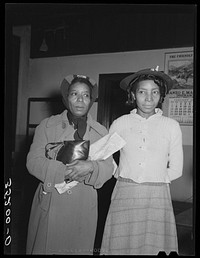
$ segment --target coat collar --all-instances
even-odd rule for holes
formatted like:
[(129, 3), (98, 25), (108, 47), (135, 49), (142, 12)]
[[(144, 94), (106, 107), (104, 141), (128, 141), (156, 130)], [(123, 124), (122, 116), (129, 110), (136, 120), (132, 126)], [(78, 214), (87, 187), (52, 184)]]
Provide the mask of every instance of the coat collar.
[(63, 123), (64, 122), (68, 123), (69, 125), (69, 122), (67, 118), (67, 110), (65, 110), (60, 114), (51, 116), (48, 120), (46, 125), (47, 127), (56, 126)]
[[(60, 124), (61, 124), (63, 128), (64, 126), (63, 130), (66, 127), (68, 127), (69, 123), (67, 116), (67, 110), (64, 110), (62, 113), (57, 115), (51, 116), (48, 120), (46, 125), (47, 127), (56, 126)], [(99, 132), (99, 127), (96, 122), (95, 124), (94, 121), (90, 114), (88, 112), (87, 119), (87, 124), (91, 127), (98, 132)]]

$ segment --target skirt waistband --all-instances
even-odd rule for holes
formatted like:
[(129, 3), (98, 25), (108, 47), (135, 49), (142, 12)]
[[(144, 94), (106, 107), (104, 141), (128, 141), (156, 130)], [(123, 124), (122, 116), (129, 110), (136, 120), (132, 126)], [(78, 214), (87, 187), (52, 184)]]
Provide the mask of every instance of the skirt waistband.
[(125, 182), (138, 184), (138, 183), (129, 178), (124, 178), (119, 176), (117, 180), (120, 181)]
[(119, 176), (117, 180), (123, 182), (131, 183), (139, 185), (159, 185), (157, 186), (162, 185), (164, 185), (168, 183), (160, 182), (146, 182), (138, 183), (133, 180), (129, 178), (124, 178)]

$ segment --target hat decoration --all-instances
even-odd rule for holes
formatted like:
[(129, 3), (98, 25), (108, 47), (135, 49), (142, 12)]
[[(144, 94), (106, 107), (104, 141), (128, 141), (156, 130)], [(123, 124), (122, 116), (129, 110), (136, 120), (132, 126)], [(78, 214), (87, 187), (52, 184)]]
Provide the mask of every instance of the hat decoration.
[(165, 73), (161, 71), (159, 71), (159, 66), (156, 66), (156, 68), (150, 68), (141, 70), (124, 78), (120, 83), (120, 86), (123, 90), (128, 91), (133, 83), (142, 75), (153, 75), (159, 78), (165, 82), (164, 84), (165, 86), (165, 95), (172, 89), (173, 85), (173, 80)]

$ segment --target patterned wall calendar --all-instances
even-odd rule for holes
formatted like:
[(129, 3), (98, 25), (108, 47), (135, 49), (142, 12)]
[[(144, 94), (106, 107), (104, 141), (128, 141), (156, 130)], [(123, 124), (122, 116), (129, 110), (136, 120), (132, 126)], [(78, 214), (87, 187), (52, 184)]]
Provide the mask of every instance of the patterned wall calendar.
[(193, 124), (193, 90), (191, 89), (189, 90), (171, 90), (169, 94), (169, 101), (168, 112), (168, 116), (176, 120), (181, 124), (184, 125), (188, 125)]
[(182, 125), (193, 125), (193, 52), (189, 51), (184, 51), (186, 52), (168, 53), (165, 54), (165, 71), (172, 79), (174, 83), (173, 87), (170, 91), (168, 96), (169, 98), (168, 112), (168, 116), (178, 121)]

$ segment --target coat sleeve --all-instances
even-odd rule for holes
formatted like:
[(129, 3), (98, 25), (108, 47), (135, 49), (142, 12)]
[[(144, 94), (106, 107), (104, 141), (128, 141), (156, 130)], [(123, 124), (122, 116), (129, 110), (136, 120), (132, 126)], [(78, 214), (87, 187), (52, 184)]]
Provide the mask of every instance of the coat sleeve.
[(49, 160), (45, 155), (45, 147), (48, 142), (48, 138), (46, 132), (46, 124), (48, 119), (44, 119), (36, 128), (32, 144), (31, 144), (29, 152), (27, 156), (27, 158), (26, 165), (29, 172), (31, 174), (45, 184), (43, 184), (45, 192), (50, 192), (53, 190), (54, 186), (56, 183), (60, 183), (64, 181), (64, 177), (65, 165), (62, 163), (58, 161), (54, 160)]
[(85, 183), (86, 184), (91, 185), (96, 189), (101, 188), (105, 182), (109, 180), (112, 176), (114, 168), (113, 161), (113, 157), (111, 156), (105, 160), (97, 161), (92, 161), (94, 169), (93, 170), (92, 174), (88, 177), (86, 178)]
[(169, 156), (169, 165), (167, 169), (168, 175), (171, 181), (176, 179), (182, 176), (183, 164), (183, 156), (182, 137), (182, 133), (180, 127), (178, 123), (174, 123), (173, 129), (172, 129), (170, 145)]

